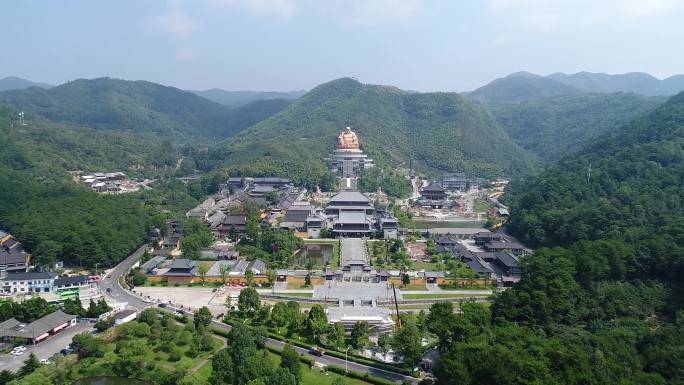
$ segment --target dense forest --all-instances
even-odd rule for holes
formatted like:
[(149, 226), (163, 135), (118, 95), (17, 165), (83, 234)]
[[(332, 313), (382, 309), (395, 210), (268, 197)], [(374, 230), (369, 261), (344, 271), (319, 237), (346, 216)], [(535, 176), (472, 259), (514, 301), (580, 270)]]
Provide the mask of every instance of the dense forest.
[(489, 310), (476, 307), (463, 308), (463, 316), (455, 316), (436, 304), (431, 311), (433, 332), (440, 338), (440, 346), (444, 353), (442, 366), (438, 372), (439, 384), (684, 384), (684, 315), (682, 299), (682, 277), (684, 263), (684, 97), (684, 92), (672, 98), (663, 106), (572, 156), (568, 156), (533, 180), (513, 187), (510, 231), (532, 246), (543, 246), (535, 254), (523, 259), (523, 279), (511, 289), (499, 294)]
[(443, 171), (464, 170), (479, 176), (490, 176), (527, 173), (534, 169), (531, 157), (511, 141), (488, 112), (470, 104), (456, 93), (409, 93), (393, 87), (366, 85), (347, 77), (320, 85), (270, 118), (240, 133), (222, 145), (209, 149), (205, 159), (216, 164), (226, 164), (236, 172), (257, 173), (261, 170), (271, 170), (299, 179), (321, 178), (325, 169), (323, 160), (335, 147), (335, 138), (345, 126), (351, 126), (358, 134), (364, 150), (383, 168), (393, 169), (400, 165), (406, 166), (411, 156), (427, 171)]
[[(15, 235), (34, 256), (34, 263), (50, 263), (61, 260), (70, 265), (91, 267), (96, 263), (108, 266), (116, 263), (145, 241), (151, 225), (160, 221), (156, 216), (163, 212), (176, 212), (184, 210), (197, 203), (188, 193), (186, 187), (172, 179), (166, 179), (157, 171), (173, 164), (178, 151), (169, 145), (141, 136), (113, 131), (104, 132), (90, 129), (30, 120), (26, 126), (12, 125), (10, 119), (16, 112), (7, 108), (0, 108), (0, 142), (4, 144), (0, 156), (0, 187), (0, 228)], [(73, 182), (68, 171), (79, 169), (89, 172), (128, 170), (132, 164), (149, 171), (159, 178), (152, 190), (122, 195), (100, 195)]]
[(283, 99), (263, 100), (237, 107), (229, 107), (211, 101), (186, 91), (145, 81), (129, 81), (106, 78), (88, 80), (82, 79), (73, 81), (48, 89), (36, 87), (25, 89), (0, 92), (0, 102), (17, 108), (21, 108), (28, 114), (36, 114), (52, 121), (102, 129), (128, 130), (137, 133), (151, 133), (163, 135), (177, 141), (196, 141), (202, 139), (226, 138), (270, 116), (284, 108), (290, 102)]
[(649, 98), (627, 93), (614, 93), (610, 94), (581, 94), (561, 95), (527, 101), (512, 103), (486, 103), (487, 109), (491, 111), (501, 126), (518, 145), (534, 154), (542, 160), (547, 161), (557, 160), (582, 148), (595, 138), (612, 130), (617, 129), (632, 120), (650, 111), (664, 102), (665, 98), (657, 97)]
[(405, 176), (395, 172), (390, 172), (376, 168), (372, 168), (363, 172), (362, 172), (358, 180), (358, 189), (363, 192), (376, 192), (380, 189), (391, 197), (405, 199), (411, 196), (412, 190), (411, 182)]

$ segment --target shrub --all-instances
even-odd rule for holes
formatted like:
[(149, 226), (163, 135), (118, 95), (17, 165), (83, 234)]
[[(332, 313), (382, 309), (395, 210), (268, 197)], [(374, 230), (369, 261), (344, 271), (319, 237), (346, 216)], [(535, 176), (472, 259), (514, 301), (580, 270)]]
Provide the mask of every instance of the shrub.
[(172, 362), (176, 362), (180, 360), (181, 358), (181, 354), (176, 350), (174, 350), (169, 353), (168, 361)]

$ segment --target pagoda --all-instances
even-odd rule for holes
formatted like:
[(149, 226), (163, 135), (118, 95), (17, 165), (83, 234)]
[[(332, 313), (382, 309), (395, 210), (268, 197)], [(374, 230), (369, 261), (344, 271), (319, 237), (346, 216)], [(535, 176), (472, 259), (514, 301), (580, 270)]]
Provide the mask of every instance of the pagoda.
[(341, 186), (342, 190), (356, 190), (356, 180), (358, 173), (366, 169), (373, 167), (373, 160), (366, 155), (361, 148), (359, 140), (356, 134), (350, 127), (346, 127), (337, 137), (337, 146), (333, 153), (326, 159), (331, 171), (340, 174), (342, 184)]

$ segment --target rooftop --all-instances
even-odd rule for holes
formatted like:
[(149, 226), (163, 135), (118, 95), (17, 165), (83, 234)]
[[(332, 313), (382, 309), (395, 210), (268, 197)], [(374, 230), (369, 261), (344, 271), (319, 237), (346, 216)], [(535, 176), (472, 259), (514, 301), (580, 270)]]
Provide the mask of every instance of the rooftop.
[(433, 183), (425, 187), (421, 190), (422, 192), (439, 193), (443, 193), (446, 191), (437, 183)]
[(29, 338), (33, 339), (42, 335), (57, 327), (73, 320), (77, 316), (67, 314), (60, 310), (54, 312), (28, 324), (24, 324), (12, 318), (0, 324), (0, 335), (3, 336)]
[(354, 191), (344, 191), (337, 194), (330, 199), (329, 203), (342, 202), (357, 202), (372, 203), (372, 201), (362, 193)]
[(349, 212), (341, 212), (337, 220), (337, 223), (346, 224), (363, 224), (368, 223), (371, 221), (365, 213)]
[(18, 281), (24, 280), (47, 279), (55, 279), (57, 276), (57, 274), (50, 272), (20, 272), (16, 273), (9, 273), (6, 277), (1, 280), (6, 281)]

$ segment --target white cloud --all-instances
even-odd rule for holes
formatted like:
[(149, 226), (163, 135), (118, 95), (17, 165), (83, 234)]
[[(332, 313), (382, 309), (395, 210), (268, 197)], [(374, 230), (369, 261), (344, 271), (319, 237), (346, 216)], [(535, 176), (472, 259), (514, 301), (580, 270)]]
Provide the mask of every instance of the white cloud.
[(195, 32), (199, 28), (200, 24), (198, 20), (191, 17), (179, 9), (174, 9), (166, 13), (153, 18), (152, 25), (157, 29), (163, 32), (173, 34), (179, 36), (188, 36)]
[(530, 29), (544, 31), (551, 31), (560, 29), (593, 27), (604, 24), (614, 25), (616, 24), (631, 25), (649, 17), (653, 17), (684, 6), (684, 2), (680, 0), (578, 0), (562, 1), (540, 0), (489, 0), (488, 4), (490, 9), (501, 16), (507, 17), (513, 22), (517, 22)]
[(406, 21), (414, 17), (418, 13), (423, 2), (422, 0), (349, 0), (338, 2), (337, 7), (345, 21), (353, 25), (364, 26), (373, 26), (390, 23)]
[(246, 11), (256, 15), (274, 16), (278, 18), (286, 20), (292, 17), (298, 7), (298, 2), (295, 0), (210, 0), (209, 5), (212, 7), (217, 7), (237, 9)]
[(210, 8), (224, 8), (245, 11), (258, 16), (267, 16), (276, 17), (283, 20), (288, 20), (297, 14), (306, 11), (313, 11), (323, 15), (327, 18), (355, 26), (371, 26), (408, 20), (416, 14), (425, 0), (209, 0)]

